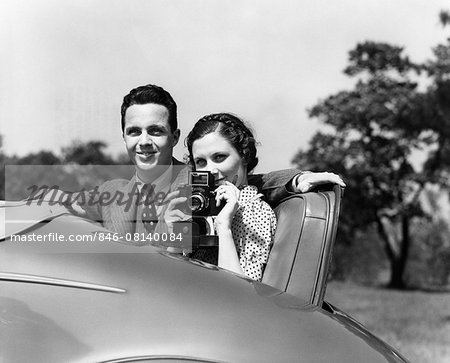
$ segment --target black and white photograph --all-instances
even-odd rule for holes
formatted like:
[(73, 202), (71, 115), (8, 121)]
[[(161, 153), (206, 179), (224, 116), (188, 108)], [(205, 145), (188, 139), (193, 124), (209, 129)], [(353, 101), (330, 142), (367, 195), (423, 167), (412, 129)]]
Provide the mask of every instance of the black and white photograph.
[(0, 363), (43, 362), (162, 362), (449, 363), (450, 353), (450, 2), (443, 0), (4, 0), (0, 1), (0, 184)]

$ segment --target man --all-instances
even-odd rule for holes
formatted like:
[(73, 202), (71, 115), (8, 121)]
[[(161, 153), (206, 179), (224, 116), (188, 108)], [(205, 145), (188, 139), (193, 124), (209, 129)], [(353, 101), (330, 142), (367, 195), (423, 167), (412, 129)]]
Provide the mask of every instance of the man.
[[(165, 204), (170, 200), (178, 186), (187, 182), (188, 174), (185, 165), (173, 157), (173, 149), (178, 142), (180, 137), (177, 120), (177, 106), (171, 95), (161, 87), (149, 84), (135, 88), (124, 97), (121, 109), (121, 122), (123, 138), (129, 157), (135, 167), (136, 173), (130, 180), (120, 179), (111, 180), (101, 185), (95, 193), (84, 199), (86, 203), (73, 204), (72, 208), (90, 218), (100, 221), (107, 228), (124, 236), (145, 233), (153, 230)], [(269, 203), (275, 203), (291, 192), (305, 192), (315, 185), (327, 182), (331, 182), (346, 186), (336, 173), (302, 173), (296, 170), (285, 170), (261, 175), (254, 175), (249, 183), (257, 186), (265, 195)], [(142, 203), (150, 195), (150, 203)]]

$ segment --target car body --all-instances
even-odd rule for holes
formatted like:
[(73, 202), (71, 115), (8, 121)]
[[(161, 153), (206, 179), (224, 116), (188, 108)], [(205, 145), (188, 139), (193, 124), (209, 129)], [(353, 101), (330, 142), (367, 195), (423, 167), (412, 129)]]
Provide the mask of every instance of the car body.
[[(183, 256), (164, 252), (151, 246), (138, 247), (118, 242), (100, 241), (100, 233), (109, 233), (97, 224), (60, 211), (44, 218), (34, 211), (27, 212), (24, 205), (18, 204), (11, 207), (4, 206), (0, 208), (8, 221), (8, 209), (16, 215), (31, 213), (35, 222), (19, 221), (0, 243), (0, 362), (283, 362), (406, 362), (397, 352), (369, 332), (360, 324), (332, 305), (322, 300), (317, 304), (276, 288)], [(21, 236), (44, 235), (50, 236), (95, 235), (95, 239), (74, 245), (49, 241), (34, 244), (30, 240), (18, 242), (11, 236), (16, 233)]]

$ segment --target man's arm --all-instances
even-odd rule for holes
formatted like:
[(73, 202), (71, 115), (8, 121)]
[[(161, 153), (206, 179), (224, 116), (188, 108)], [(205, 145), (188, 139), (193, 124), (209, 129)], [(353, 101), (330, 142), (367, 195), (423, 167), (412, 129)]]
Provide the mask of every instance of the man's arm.
[(275, 206), (279, 201), (288, 196), (294, 194), (307, 192), (319, 185), (323, 184), (332, 183), (345, 187), (346, 185), (339, 175), (329, 172), (312, 172), (306, 171), (304, 172), (298, 169), (286, 169), (262, 174), (253, 175), (249, 176), (249, 183), (258, 187), (258, 188), (264, 195), (268, 203)]
[[(86, 217), (87, 213), (85, 209), (86, 202), (89, 198), (89, 191), (70, 192), (57, 188), (53, 188), (47, 189), (44, 193), (29, 199), (30, 200), (36, 200), (39, 204), (43, 202), (48, 203), (50, 209), (56, 213), (64, 208), (68, 212), (79, 216)], [(98, 215), (98, 211), (93, 211), (96, 216)], [(96, 220), (99, 218), (91, 218)]]
[(249, 175), (249, 184), (254, 185), (262, 192), (267, 202), (271, 205), (276, 205), (279, 201), (293, 193), (291, 185), (295, 177), (304, 173), (298, 169), (285, 169), (281, 170), (262, 174)]

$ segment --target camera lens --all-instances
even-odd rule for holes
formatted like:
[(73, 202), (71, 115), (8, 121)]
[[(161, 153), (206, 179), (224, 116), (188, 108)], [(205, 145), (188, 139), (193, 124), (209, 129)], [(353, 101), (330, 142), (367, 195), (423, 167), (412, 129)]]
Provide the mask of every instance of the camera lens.
[(192, 195), (189, 199), (188, 203), (189, 207), (192, 212), (197, 212), (203, 210), (205, 207), (206, 202), (202, 195)]

